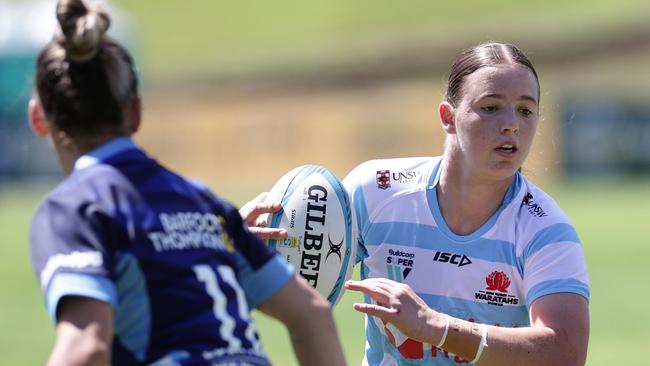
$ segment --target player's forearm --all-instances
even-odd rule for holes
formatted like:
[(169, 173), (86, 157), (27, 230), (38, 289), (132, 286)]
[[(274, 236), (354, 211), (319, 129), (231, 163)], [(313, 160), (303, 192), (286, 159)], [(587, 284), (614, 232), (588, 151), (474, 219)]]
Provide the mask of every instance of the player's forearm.
[(81, 353), (72, 349), (68, 351), (62, 350), (53, 350), (47, 362), (47, 366), (105, 366), (109, 364), (110, 359), (108, 351), (95, 351), (88, 353)]
[(301, 365), (314, 365), (319, 366), (338, 365), (345, 365), (345, 362), (332, 315), (331, 305), (323, 298), (299, 275), (294, 275), (286, 284), (262, 303), (259, 308), (264, 313), (282, 322), (287, 328), (290, 334), (296, 356)]
[[(477, 363), (482, 366), (501, 365), (524, 365), (528, 366), (543, 365), (560, 365), (565, 366), (584, 365), (586, 357), (587, 345), (579, 340), (579, 335), (570, 336), (567, 332), (557, 331), (545, 326), (541, 326), (518, 328), (511, 328), (491, 326), (487, 326), (487, 338), (480, 357)], [(447, 337), (442, 348), (446, 351), (470, 361), (474, 360), (480, 347), (482, 339), (482, 325), (459, 319), (451, 318)]]
[(523, 328), (504, 328), (492, 326), (489, 329), (489, 346), (484, 352), (480, 365), (501, 365), (505, 362), (510, 365), (544, 365), (581, 366), (585, 364), (587, 351), (587, 339), (581, 340), (579, 335), (569, 335), (566, 331), (558, 330), (543, 326), (538, 326)]
[(110, 355), (113, 333), (113, 312), (110, 304), (90, 298), (71, 296), (66, 296), (59, 302), (55, 345), (48, 361), (48, 366), (82, 366), (107, 365), (110, 361)]
[(54, 346), (47, 363), (47, 366), (104, 366), (109, 364), (110, 358), (110, 346), (97, 337), (93, 337), (90, 331), (79, 331), (66, 324), (59, 324), (57, 332), (57, 339)]
[(313, 309), (313, 313), (310, 319), (292, 324), (289, 328), (291, 338), (295, 353), (301, 365), (328, 366), (338, 366), (346, 365), (330, 307), (318, 307)]

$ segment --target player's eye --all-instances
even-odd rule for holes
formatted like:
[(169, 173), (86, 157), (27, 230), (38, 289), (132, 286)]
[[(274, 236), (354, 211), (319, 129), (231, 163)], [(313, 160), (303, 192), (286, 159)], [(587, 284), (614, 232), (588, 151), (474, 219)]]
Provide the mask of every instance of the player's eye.
[(532, 109), (525, 107), (523, 107), (519, 109), (519, 112), (523, 115), (527, 117), (533, 115), (534, 113)]
[(495, 105), (485, 105), (481, 107), (482, 110), (489, 113), (497, 111), (498, 107)]

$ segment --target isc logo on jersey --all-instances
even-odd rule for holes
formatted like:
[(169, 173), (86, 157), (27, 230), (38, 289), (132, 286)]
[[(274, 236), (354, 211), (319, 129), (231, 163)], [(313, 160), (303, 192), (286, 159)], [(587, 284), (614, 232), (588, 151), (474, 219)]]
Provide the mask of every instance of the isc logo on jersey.
[(466, 255), (462, 254), (458, 254), (446, 252), (439, 251), (434, 254), (433, 261), (444, 263), (448, 263), (460, 267), (471, 264), (472, 262)]
[(339, 179), (327, 169), (316, 165), (305, 165), (289, 171), (272, 188), (268, 199), (281, 202), (283, 209), (269, 217), (267, 223), (269, 227), (278, 227), (286, 229), (289, 237), (285, 241), (269, 240), (269, 246), (275, 249), (322, 295), (335, 304), (343, 292), (343, 283), (351, 277), (353, 264), (356, 254), (356, 238), (353, 232), (355, 226), (353, 212), (348, 196)]
[(386, 259), (387, 267), (387, 274), (389, 279), (399, 282), (402, 282), (410, 273), (413, 267), (414, 263), (415, 253), (407, 252), (407, 251), (388, 249), (388, 255)]

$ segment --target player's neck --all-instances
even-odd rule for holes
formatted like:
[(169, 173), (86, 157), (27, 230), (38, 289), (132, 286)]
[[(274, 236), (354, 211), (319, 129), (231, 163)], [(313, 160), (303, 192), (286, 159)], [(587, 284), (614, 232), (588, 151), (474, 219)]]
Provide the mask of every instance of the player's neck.
[(74, 169), (74, 165), (78, 158), (104, 144), (116, 137), (121, 135), (109, 134), (89, 137), (82, 140), (70, 138), (65, 132), (58, 131), (51, 134), (51, 141), (58, 158), (60, 165), (65, 176), (70, 175)]
[(512, 182), (513, 177), (500, 181), (476, 180), (468, 179), (443, 167), (440, 178), (436, 188), (439, 208), (446, 223), (450, 230), (459, 235), (467, 235), (476, 231), (498, 210), (509, 187)]

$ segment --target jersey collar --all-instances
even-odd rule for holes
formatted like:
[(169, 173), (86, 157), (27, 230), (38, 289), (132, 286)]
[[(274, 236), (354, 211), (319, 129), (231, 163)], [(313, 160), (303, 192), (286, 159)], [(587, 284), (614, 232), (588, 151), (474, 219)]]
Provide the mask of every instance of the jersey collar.
[(521, 187), (523, 184), (523, 177), (519, 171), (515, 172), (515, 177), (505, 194), (502, 203), (495, 213), (482, 226), (472, 233), (467, 235), (456, 235), (447, 225), (439, 207), (436, 187), (439, 182), (442, 169), (442, 165), (446, 163), (443, 156), (434, 166), (430, 176), (426, 191), (427, 199), (431, 212), (440, 230), (449, 237), (458, 242), (465, 242), (474, 240), (480, 237), (493, 227), (502, 211), (516, 198), (521, 191)]
[(117, 137), (101, 145), (95, 149), (81, 156), (75, 161), (74, 167), (74, 171), (83, 169), (99, 163), (114, 155), (124, 151), (137, 148), (131, 137)]

